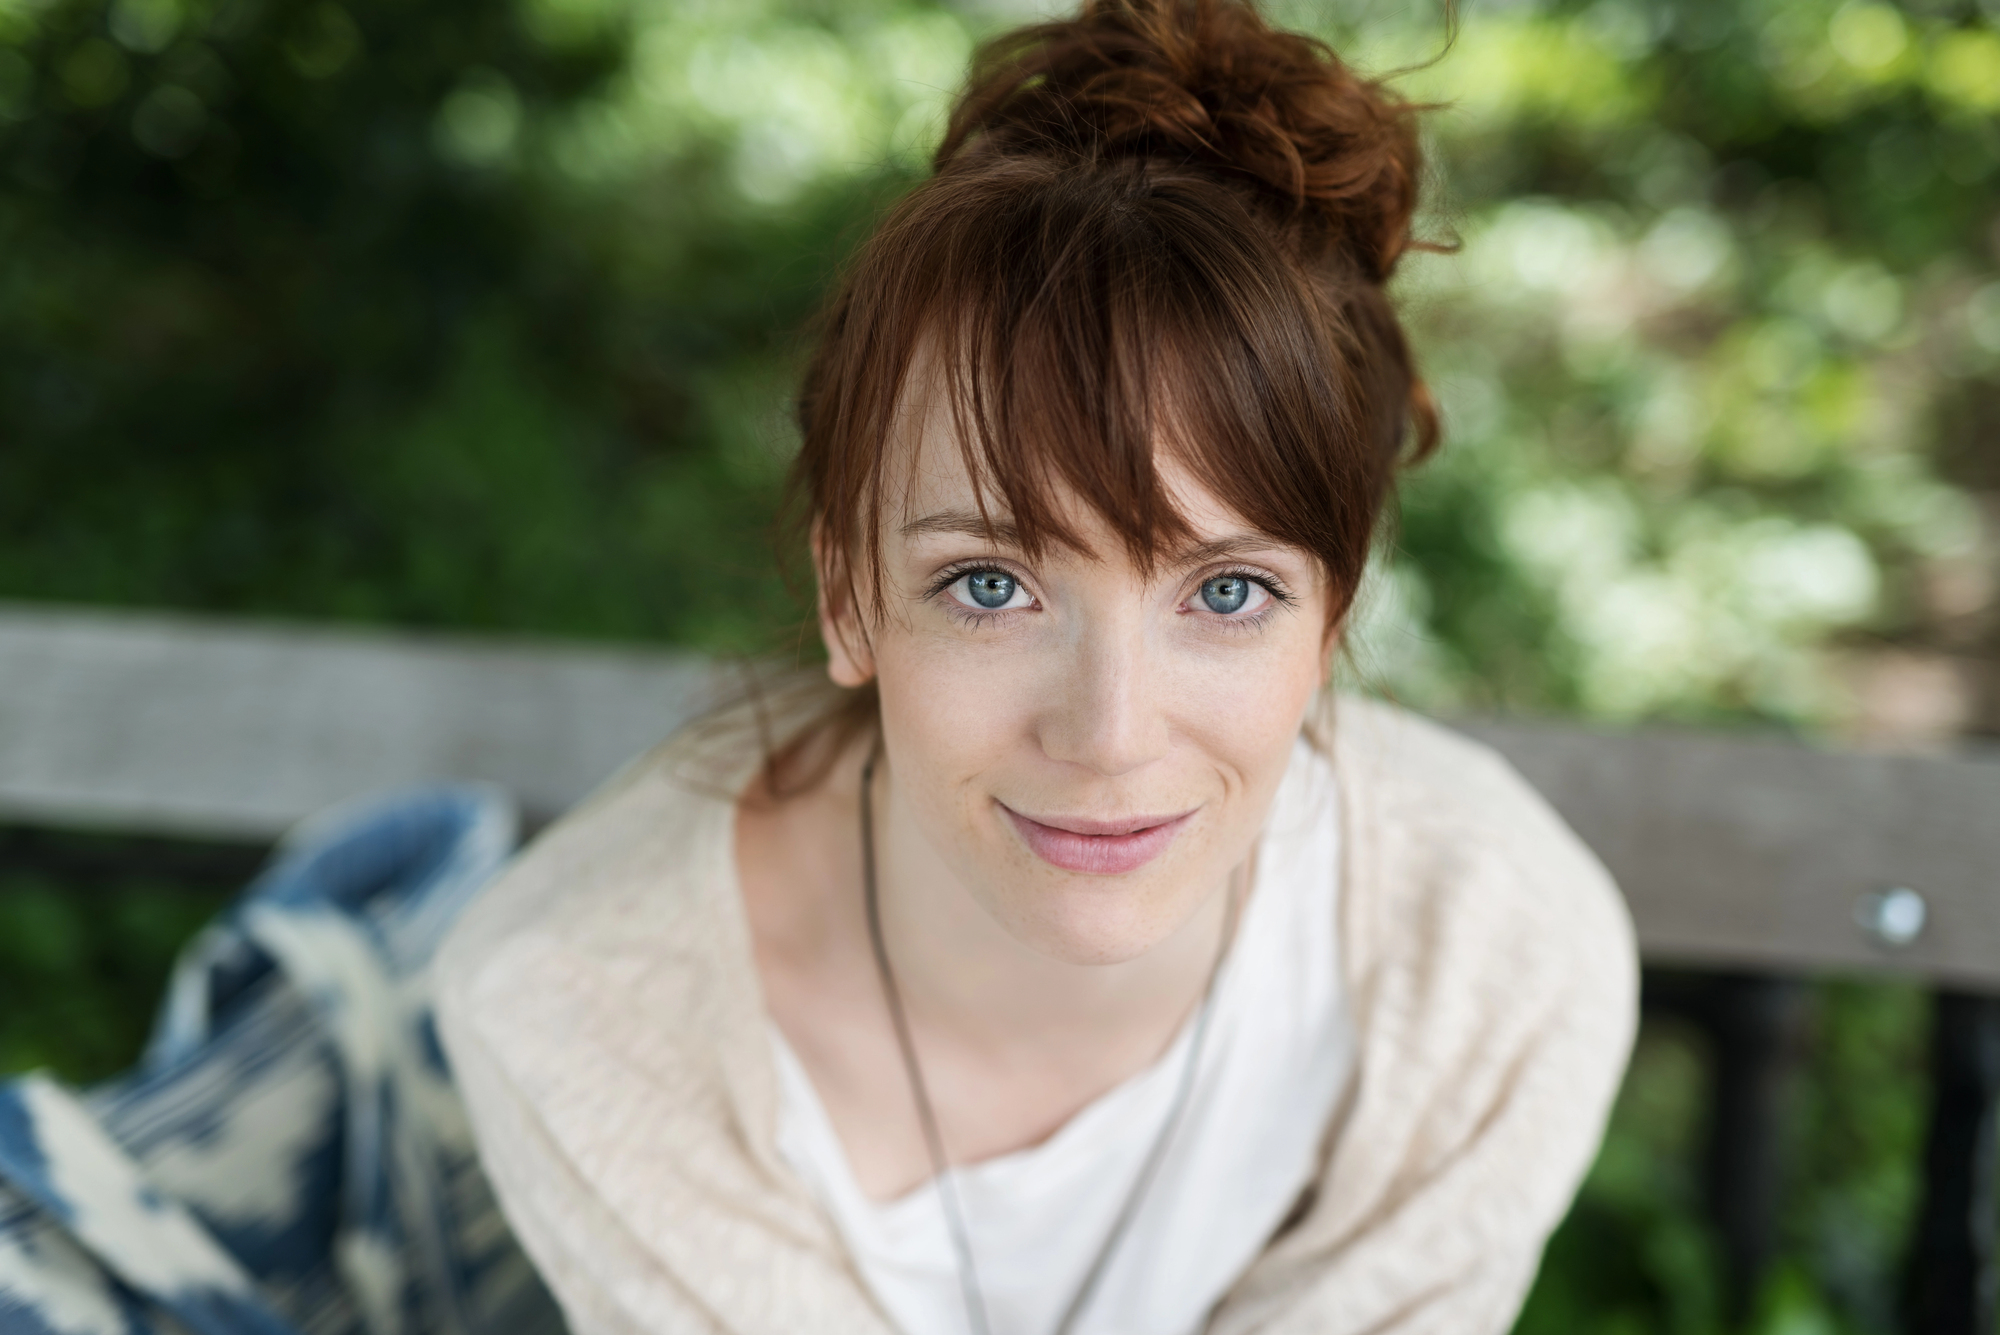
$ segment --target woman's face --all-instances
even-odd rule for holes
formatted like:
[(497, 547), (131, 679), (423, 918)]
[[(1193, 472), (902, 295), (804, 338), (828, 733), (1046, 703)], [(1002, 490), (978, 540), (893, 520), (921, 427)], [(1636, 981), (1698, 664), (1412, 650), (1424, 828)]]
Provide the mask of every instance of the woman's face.
[(1184, 924), (1250, 852), (1332, 650), (1324, 575), (1309, 554), (1251, 531), (1168, 456), (1159, 465), (1197, 541), (1145, 575), (1093, 513), (1074, 505), (1068, 515), (1091, 551), (1058, 550), (1031, 562), (1011, 543), (1005, 514), (994, 514), (1000, 541), (986, 539), (973, 486), (949, 432), (950, 413), (932, 412), (915, 443), (910, 486), (883, 522), (884, 613), (857, 624), (853, 610), (821, 610), (835, 679), (850, 686), (878, 678), (888, 774), (896, 802), (942, 864), (989, 914), (1025, 945), (1068, 963), (1114, 963), (1138, 957)]

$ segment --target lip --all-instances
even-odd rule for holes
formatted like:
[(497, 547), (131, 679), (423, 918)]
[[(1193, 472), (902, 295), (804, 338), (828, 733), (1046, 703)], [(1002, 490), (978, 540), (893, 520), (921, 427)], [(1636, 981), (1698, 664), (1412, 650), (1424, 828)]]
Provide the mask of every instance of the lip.
[(1143, 816), (1107, 821), (1065, 817), (1031, 818), (1000, 803), (1024, 841), (1039, 858), (1066, 871), (1114, 876), (1135, 870), (1159, 856), (1195, 813), (1195, 809), (1168, 816)]

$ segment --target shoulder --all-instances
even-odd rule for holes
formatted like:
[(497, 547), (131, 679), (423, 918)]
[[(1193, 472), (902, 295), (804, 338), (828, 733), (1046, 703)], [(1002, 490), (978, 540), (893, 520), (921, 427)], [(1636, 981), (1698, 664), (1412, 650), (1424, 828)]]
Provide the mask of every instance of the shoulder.
[(777, 1096), (749, 939), (733, 871), (733, 783), (757, 763), (753, 746), (722, 767), (694, 766), (684, 741), (649, 755), (536, 840), (465, 914), (437, 961), (437, 1023), (483, 1164), (514, 1230), (567, 1312), (611, 1312), (587, 1324), (603, 1330), (794, 1329), (797, 1309), (824, 1312), (826, 1330), (877, 1330), (830, 1231), (774, 1149)]
[(538, 835), (487, 887), (455, 924), (437, 956), (435, 980), (441, 1007), (460, 1005), (478, 996), (504, 995), (514, 981), (504, 976), (509, 964), (552, 951), (592, 952), (642, 928), (649, 931), (698, 918), (708, 872), (727, 845), (729, 810), (727, 802), (685, 784), (676, 773), (671, 745), (640, 759), (579, 807)]
[(1340, 696), (1318, 723), (1341, 778), (1351, 832), (1354, 895), (1364, 901), (1363, 943), (1390, 954), (1444, 946), (1455, 940), (1479, 944), (1480, 971), (1521, 969), (1583, 959), (1603, 960), (1603, 986), (1621, 987), (1632, 970), (1634, 946), (1624, 903), (1608, 871), (1534, 788), (1494, 749), (1437, 723), (1383, 703)]
[(1456, 1125), (1446, 1140), (1468, 1134), (1503, 1101), (1523, 1099), (1604, 1110), (1622, 1072), (1637, 1021), (1638, 959), (1626, 904), (1603, 865), (1538, 793), (1495, 751), (1441, 725), (1377, 703), (1345, 698), (1335, 706), (1332, 742), (1350, 829), (1343, 920), (1345, 965), (1359, 1033), (1381, 1080), (1412, 1117), (1420, 1106)]
[(1338, 767), (1369, 792), (1378, 819), (1433, 830), (1453, 829), (1477, 841), (1517, 842), (1553, 855), (1585, 850), (1539, 794), (1495, 749), (1442, 723), (1376, 700), (1342, 694), (1326, 702), (1312, 726)]
[(1357, 1048), (1354, 1078), (1309, 1212), (1240, 1285), (1218, 1330), (1506, 1330), (1542, 1249), (1592, 1158), (1623, 1069), (1636, 1020), (1637, 963), (1629, 921), (1611, 876), (1534, 790), (1494, 751), (1439, 724), (1384, 705), (1349, 697), (1328, 702), (1313, 724), (1314, 739), (1333, 755), (1343, 810), (1342, 951)]
[(486, 1135), (490, 1104), (519, 1102), (569, 1151), (614, 1152), (612, 1127), (644, 1123), (694, 1141), (708, 1137), (719, 1104), (714, 1098), (686, 1099), (673, 1091), (729, 1089), (742, 1052), (756, 1052), (756, 984), (740, 903), (732, 892), (732, 802), (726, 792), (689, 780), (684, 744), (670, 743), (642, 759), (534, 840), (473, 903), (450, 932), (437, 958), (433, 981), (440, 1038), (455, 1071), (481, 1070), (484, 1077), (467, 1085), (467, 1107), (488, 1157), (500, 1150)]
[[(535, 839), (455, 923), (439, 954), (434, 979), (441, 1016), (460, 1036), (491, 1030), (515, 1053), (529, 1049), (528, 1034), (543, 1034), (558, 1048), (573, 1038), (623, 1038), (642, 1024), (633, 1017), (640, 994), (679, 1017), (673, 1029), (690, 1053), (733, 1038), (756, 1015), (754, 969), (735, 859), (737, 801), (776, 746), (828, 714), (827, 692), (805, 679), (787, 679), (700, 718), (637, 760)], [(572, 996), (590, 1000), (589, 1008), (564, 1013), (555, 1003)]]

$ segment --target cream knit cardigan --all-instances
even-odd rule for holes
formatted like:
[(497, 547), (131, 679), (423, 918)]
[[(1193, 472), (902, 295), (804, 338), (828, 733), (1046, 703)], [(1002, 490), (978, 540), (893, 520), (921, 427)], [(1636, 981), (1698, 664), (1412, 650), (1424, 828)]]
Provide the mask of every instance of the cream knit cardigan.
[[(832, 1226), (774, 1146), (779, 1094), (733, 857), (733, 801), (756, 767), (758, 747), (739, 730), (730, 745), (670, 741), (536, 841), (456, 926), (435, 967), (441, 1033), (503, 1210), (580, 1335), (891, 1335)], [(1489, 750), (1404, 712), (1346, 697), (1325, 700), (1308, 732), (1332, 751), (1344, 806), (1341, 941), (1358, 1048), (1351, 1083), (1327, 1130), (1321, 1174), (1277, 1235), (1211, 1315), (1211, 1332), (1481, 1335), (1506, 1331), (1598, 1142), (1635, 1024), (1636, 966), (1629, 920), (1608, 874), (1529, 787)]]

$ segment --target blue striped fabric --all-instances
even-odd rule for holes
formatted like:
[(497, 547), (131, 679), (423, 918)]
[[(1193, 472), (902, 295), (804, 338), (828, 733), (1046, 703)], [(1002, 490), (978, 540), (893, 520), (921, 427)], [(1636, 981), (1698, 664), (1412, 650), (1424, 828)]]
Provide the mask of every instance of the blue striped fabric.
[(561, 1335), (561, 1318), (508, 1231), (485, 1181), (431, 1021), (426, 966), (449, 923), (509, 854), (517, 831), (512, 804), (495, 790), (456, 786), (396, 794), (332, 812), (300, 827), (238, 903), (183, 951), (142, 1064), (123, 1077), (78, 1093), (41, 1074), (0, 1085), (0, 1335)]

